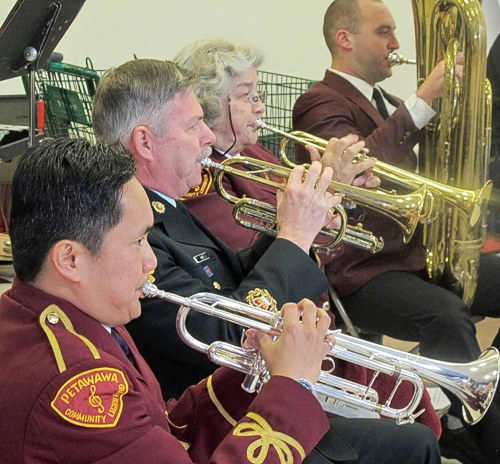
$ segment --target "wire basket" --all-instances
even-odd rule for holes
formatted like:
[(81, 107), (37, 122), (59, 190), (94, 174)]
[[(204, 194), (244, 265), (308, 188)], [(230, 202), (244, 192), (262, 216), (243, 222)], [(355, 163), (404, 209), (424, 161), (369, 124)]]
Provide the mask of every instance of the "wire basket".
[[(60, 62), (53, 62), (49, 63), (47, 70), (40, 70), (37, 74), (35, 84), (36, 100), (44, 99), (45, 104), (45, 135), (52, 138), (61, 136), (74, 137), (83, 137), (95, 142), (91, 119), (93, 97), (101, 74), (93, 69), (91, 61), (87, 58), (86, 67), (82, 67)], [(28, 83), (25, 79), (25, 88)]]
[[(265, 71), (259, 71), (260, 84), (259, 84), (260, 90), (267, 90), (266, 111), (262, 119), (268, 125), (279, 129), (288, 132), (292, 130), (292, 112), (293, 106), (298, 97), (307, 90), (315, 81), (308, 79)], [(267, 148), (278, 157), (281, 136), (263, 129), (259, 138), (259, 142)], [(293, 153), (287, 153), (288, 157), (293, 160), (294, 156)], [(290, 151), (293, 152), (293, 144), (289, 144)]]

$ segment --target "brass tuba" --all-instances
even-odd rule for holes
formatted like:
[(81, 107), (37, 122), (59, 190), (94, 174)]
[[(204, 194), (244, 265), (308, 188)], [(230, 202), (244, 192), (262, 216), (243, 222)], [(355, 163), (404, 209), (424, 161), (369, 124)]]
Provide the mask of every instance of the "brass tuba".
[[(486, 78), (486, 28), (480, 2), (476, 0), (412, 0), (414, 16), (417, 50), (417, 75), (419, 83), (429, 74), (437, 61), (444, 58), (445, 62), (444, 97), (432, 103), (437, 115), (425, 128), (425, 140), (420, 145), (419, 155), (420, 167), (423, 175), (442, 183), (463, 189), (474, 191), (481, 189), (489, 196), (491, 189), (487, 177), (491, 123), (491, 89)], [(472, 302), (476, 288), (479, 259), (485, 236), (485, 216), (487, 200), (480, 205), (480, 219), (473, 227), (453, 205), (442, 203), (440, 219), (424, 227), (424, 243), (427, 253), (427, 269), (431, 279), (460, 296), (467, 305)], [(459, 81), (455, 75), (456, 57), (458, 52), (464, 52), (463, 78)]]

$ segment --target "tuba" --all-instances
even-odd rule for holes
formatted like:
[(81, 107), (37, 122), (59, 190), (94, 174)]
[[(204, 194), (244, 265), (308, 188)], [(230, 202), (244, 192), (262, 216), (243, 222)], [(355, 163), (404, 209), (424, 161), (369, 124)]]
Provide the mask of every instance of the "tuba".
[[(480, 2), (476, 0), (412, 0), (414, 16), (417, 50), (417, 75), (419, 83), (429, 74), (437, 61), (444, 57), (445, 65), (444, 97), (432, 103), (437, 116), (425, 127), (425, 138), (419, 149), (420, 169), (424, 175), (437, 181), (458, 188), (474, 191), (482, 188), (488, 197), (492, 187), (487, 180), (491, 123), (491, 88), (486, 78), (486, 28)], [(476, 287), (480, 254), (486, 232), (485, 219), (487, 200), (480, 205), (479, 218), (475, 225), (471, 225), (452, 204), (442, 203), (440, 218), (424, 227), (424, 244), (427, 255), (427, 270), (431, 280), (449, 289), (461, 297), (469, 306), (473, 299)], [(458, 80), (455, 75), (456, 57), (458, 52), (464, 52), (463, 80)]]
[[(474, 424), (482, 418), (492, 402), (499, 380), (499, 354), (497, 348), (489, 348), (483, 352), (478, 360), (469, 363), (459, 364), (438, 361), (389, 348), (344, 334), (338, 330), (329, 332), (335, 335), (336, 343), (326, 357), (333, 364), (334, 357), (374, 370), (374, 375), (367, 387), (335, 376), (322, 370), (315, 386), (318, 400), (326, 412), (335, 412), (338, 407), (376, 412), (383, 416), (394, 419), (400, 424), (413, 422), (420, 413), (415, 411), (419, 404), (424, 390), (422, 378), (445, 388), (457, 396), (462, 403), (463, 417), (467, 423)], [(193, 337), (186, 328), (186, 320), (191, 310), (245, 327), (267, 332), (279, 337), (282, 327), (282, 318), (279, 314), (239, 302), (223, 296), (210, 293), (198, 293), (188, 298), (160, 290), (148, 281), (143, 288), (143, 297), (158, 297), (180, 305), (176, 323), (179, 336), (190, 347), (207, 355), (212, 362), (247, 374), (242, 386), (248, 392), (256, 392), (269, 380), (270, 375), (258, 350), (246, 349), (221, 341), (214, 341), (209, 345)], [(371, 386), (380, 372), (397, 378), (395, 387), (383, 404), (379, 403), (378, 393)], [(406, 405), (396, 408), (391, 405), (392, 400), (402, 382), (409, 382), (413, 385), (414, 393)]]

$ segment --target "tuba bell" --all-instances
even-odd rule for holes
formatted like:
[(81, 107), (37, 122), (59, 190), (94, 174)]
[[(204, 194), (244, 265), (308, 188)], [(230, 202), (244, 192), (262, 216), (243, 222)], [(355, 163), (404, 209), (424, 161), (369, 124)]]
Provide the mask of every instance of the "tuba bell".
[[(500, 363), (498, 349), (490, 348), (483, 352), (478, 360), (469, 363), (459, 364), (438, 361), (389, 348), (344, 334), (338, 330), (329, 332), (335, 336), (335, 345), (326, 356), (332, 363), (335, 357), (374, 370), (374, 375), (367, 387), (335, 376), (325, 371), (321, 371), (319, 379), (315, 386), (318, 398), (324, 410), (334, 412), (336, 407), (341, 406), (357, 410), (367, 410), (395, 420), (400, 424), (414, 421), (420, 412), (415, 412), (420, 402), (424, 389), (422, 379), (428, 380), (449, 390), (462, 401), (463, 417), (467, 423), (473, 424), (481, 420), (491, 404), (498, 384)], [(223, 296), (210, 293), (199, 293), (187, 298), (160, 290), (148, 281), (143, 288), (143, 297), (155, 297), (165, 299), (180, 306), (176, 321), (177, 330), (180, 337), (188, 346), (207, 355), (214, 363), (231, 368), (247, 375), (242, 386), (248, 392), (258, 391), (269, 380), (270, 375), (258, 350), (246, 349), (218, 340), (208, 344), (193, 337), (186, 328), (186, 321), (191, 310), (245, 327), (267, 332), (279, 337), (282, 327), (282, 315), (242, 303)], [(396, 384), (388, 399), (381, 405), (377, 393), (372, 387), (374, 380), (380, 372), (397, 378)], [(410, 382), (414, 388), (414, 394), (407, 404), (400, 408), (391, 407), (392, 400), (402, 382)]]
[[(476, 287), (480, 254), (486, 232), (485, 219), (486, 206), (492, 187), (487, 180), (491, 124), (491, 89), (486, 77), (486, 28), (480, 2), (476, 0), (412, 0), (417, 48), (417, 75), (419, 83), (430, 73), (436, 62), (444, 57), (445, 69), (444, 96), (432, 104), (437, 116), (425, 127), (425, 139), (419, 149), (419, 164), (424, 175), (437, 181), (458, 188), (483, 193), (483, 201), (477, 204), (475, 225), (466, 220), (455, 205), (444, 203), (438, 220), (424, 227), (424, 244), (427, 254), (427, 270), (431, 280), (449, 289), (461, 297), (466, 304), (471, 305)], [(459, 51), (464, 52), (463, 78), (459, 80), (455, 76), (456, 58)]]

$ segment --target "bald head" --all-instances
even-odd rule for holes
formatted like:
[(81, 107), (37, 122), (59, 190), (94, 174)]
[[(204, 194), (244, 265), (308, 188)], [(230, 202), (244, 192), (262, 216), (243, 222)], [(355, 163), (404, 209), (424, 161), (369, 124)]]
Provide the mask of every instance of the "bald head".
[(324, 16), (323, 29), (323, 33), (326, 44), (333, 57), (336, 49), (336, 34), (339, 29), (344, 29), (352, 33), (357, 33), (358, 31), (361, 18), (361, 7), (364, 2), (373, 2), (382, 3), (382, 0), (334, 0), (327, 9)]

